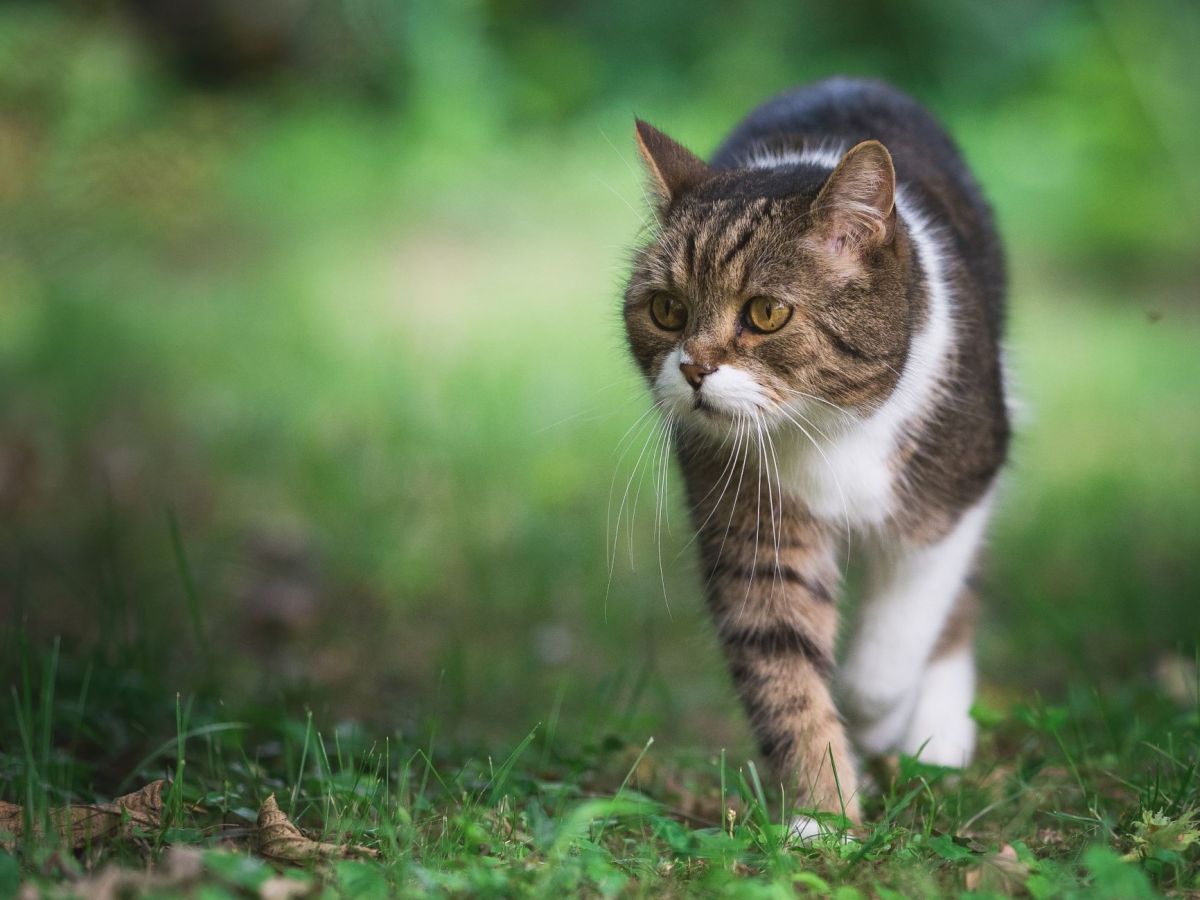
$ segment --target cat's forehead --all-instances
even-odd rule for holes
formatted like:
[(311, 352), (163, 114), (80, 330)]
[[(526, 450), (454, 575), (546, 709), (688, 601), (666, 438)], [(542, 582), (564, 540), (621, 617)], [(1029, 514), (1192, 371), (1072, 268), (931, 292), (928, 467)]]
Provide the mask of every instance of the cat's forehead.
[(760, 196), (686, 197), (671, 213), (663, 224), (658, 244), (662, 264), (669, 280), (668, 288), (698, 299), (742, 294), (750, 285), (755, 276), (764, 276), (789, 262), (789, 250), (805, 227), (805, 219), (812, 198), (793, 195), (785, 197)]
[(679, 204), (663, 224), (661, 244), (665, 252), (691, 255), (702, 249), (731, 230), (767, 227), (778, 217), (781, 211), (779, 201), (768, 198), (686, 199)]

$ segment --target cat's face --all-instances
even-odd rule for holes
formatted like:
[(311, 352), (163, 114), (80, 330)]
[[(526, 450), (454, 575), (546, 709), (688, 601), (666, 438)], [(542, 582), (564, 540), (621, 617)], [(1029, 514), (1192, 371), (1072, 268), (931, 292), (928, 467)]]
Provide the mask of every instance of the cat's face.
[(625, 298), (624, 315), (629, 344), (661, 407), (678, 421), (714, 433), (727, 433), (740, 417), (771, 427), (799, 415), (828, 421), (833, 406), (857, 413), (872, 410), (893, 391), (906, 357), (911, 329), (907, 286), (910, 274), (894, 228), (894, 186), (890, 158), (880, 144), (866, 144), (849, 152), (833, 176), (759, 171), (715, 172), (666, 137), (639, 122), (639, 141), (660, 198), (658, 234), (638, 255)]

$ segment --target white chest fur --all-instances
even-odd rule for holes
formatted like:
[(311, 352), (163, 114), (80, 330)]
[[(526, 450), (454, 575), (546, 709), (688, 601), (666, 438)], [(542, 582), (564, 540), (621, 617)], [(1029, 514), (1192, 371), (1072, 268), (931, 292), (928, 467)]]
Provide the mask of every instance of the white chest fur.
[(791, 433), (785, 443), (780, 441), (780, 474), (785, 490), (789, 489), (802, 499), (815, 517), (836, 526), (864, 529), (881, 525), (894, 513), (896, 495), (891, 460), (895, 444), (894, 436), (887, 428), (868, 422), (839, 433), (825, 432), (829, 439), (819, 436), (813, 428), (805, 426), (812, 440), (802, 434)]

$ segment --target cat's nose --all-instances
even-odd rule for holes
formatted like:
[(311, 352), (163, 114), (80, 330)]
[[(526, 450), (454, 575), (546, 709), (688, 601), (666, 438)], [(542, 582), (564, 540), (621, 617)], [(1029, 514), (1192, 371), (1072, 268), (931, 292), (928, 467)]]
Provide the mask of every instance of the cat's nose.
[(716, 371), (717, 366), (691, 363), (680, 363), (680, 369), (684, 377), (694, 390), (699, 390), (705, 377)]

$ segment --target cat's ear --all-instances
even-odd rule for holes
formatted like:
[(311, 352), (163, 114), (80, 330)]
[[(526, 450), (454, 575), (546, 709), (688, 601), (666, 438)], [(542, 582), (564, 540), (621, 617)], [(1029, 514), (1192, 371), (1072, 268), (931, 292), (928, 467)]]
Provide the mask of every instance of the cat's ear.
[(635, 119), (635, 126), (637, 145), (648, 173), (652, 189), (659, 199), (660, 212), (665, 210), (684, 193), (706, 180), (711, 173), (707, 165), (697, 156), (667, 135), (640, 119)]
[(895, 230), (895, 172), (890, 152), (877, 140), (869, 140), (858, 144), (847, 151), (822, 188), (813, 206), (814, 216), (830, 249), (837, 254), (864, 254), (874, 248), (891, 244)]

